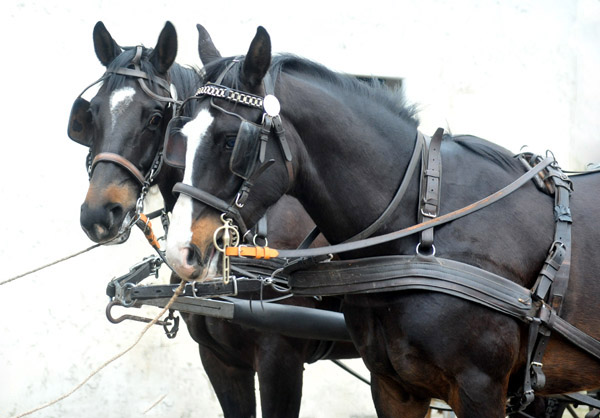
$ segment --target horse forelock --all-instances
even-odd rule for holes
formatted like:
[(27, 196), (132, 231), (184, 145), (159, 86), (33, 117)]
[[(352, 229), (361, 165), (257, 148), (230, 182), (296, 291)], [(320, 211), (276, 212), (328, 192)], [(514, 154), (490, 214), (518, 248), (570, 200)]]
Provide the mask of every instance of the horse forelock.
[(221, 84), (222, 84), (235, 89), (239, 89), (240, 83), (241, 70), (244, 58), (239, 56), (233, 57), (225, 57), (214, 60), (206, 64), (203, 68), (204, 78), (205, 82), (216, 82), (220, 75), (225, 71), (227, 67), (234, 59), (238, 59), (239, 61), (238, 65), (233, 65), (227, 72)]
[[(121, 68), (133, 68), (132, 60), (134, 59), (136, 52), (136, 47), (126, 47), (123, 52), (116, 57), (107, 67), (107, 72), (111, 72), (111, 76), (106, 79), (105, 83), (108, 89), (112, 91), (124, 87), (128, 78), (127, 76), (113, 73), (115, 71)], [(149, 61), (148, 59), (153, 49), (143, 47), (142, 52), (142, 56), (139, 64), (141, 71), (145, 72), (151, 79), (158, 76), (158, 74), (153, 65)]]
[[(195, 90), (201, 83), (202, 79), (201, 72), (197, 67), (191, 66), (183, 66), (174, 62), (169, 71), (169, 81), (176, 87), (179, 98), (185, 98), (192, 95)], [(147, 74), (149, 78), (146, 82), (152, 90), (164, 96), (165, 91), (157, 91), (153, 79), (161, 77), (149, 59), (153, 51), (152, 48), (143, 47), (142, 54), (139, 64), (141, 71)], [(123, 68), (133, 68), (132, 61), (136, 52), (136, 47), (128, 47), (108, 65), (107, 71), (111, 72)], [(105, 82), (108, 89), (112, 91), (124, 87), (128, 78), (129, 77), (119, 74), (112, 73)]]

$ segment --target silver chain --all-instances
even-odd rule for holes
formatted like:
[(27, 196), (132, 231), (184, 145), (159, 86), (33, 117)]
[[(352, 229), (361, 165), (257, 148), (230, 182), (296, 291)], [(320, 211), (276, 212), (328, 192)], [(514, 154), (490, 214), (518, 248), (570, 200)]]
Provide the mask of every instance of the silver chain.
[(262, 109), (263, 107), (263, 98), (229, 88), (220, 86), (213, 84), (208, 84), (199, 88), (196, 93), (196, 96), (206, 95), (219, 98), (257, 108)]

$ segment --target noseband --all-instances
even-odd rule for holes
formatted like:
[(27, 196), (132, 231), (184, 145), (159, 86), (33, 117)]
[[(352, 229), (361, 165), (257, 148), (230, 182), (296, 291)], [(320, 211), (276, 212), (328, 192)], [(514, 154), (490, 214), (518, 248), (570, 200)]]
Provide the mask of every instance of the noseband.
[[(234, 65), (241, 61), (234, 59), (219, 76), (215, 83), (208, 83), (198, 89), (195, 95), (185, 100), (182, 107), (186, 104), (188, 100), (199, 99), (209, 96), (211, 107), (241, 120), (242, 124), (237, 136), (230, 163), (231, 172), (244, 180), (234, 199), (228, 202), (196, 187), (179, 182), (173, 188), (173, 193), (182, 193), (215, 209), (234, 221), (240, 229), (243, 236), (247, 235), (248, 229), (239, 210), (245, 205), (252, 187), (256, 181), (276, 160), (266, 160), (266, 148), (271, 130), (278, 139), (288, 174), (288, 184), (292, 183), (293, 178), (292, 155), (285, 133), (279, 112), (281, 107), (278, 100), (274, 95), (274, 88), (271, 78), (268, 73), (263, 80), (266, 95), (263, 97), (240, 91), (220, 84), (227, 73)], [(245, 125), (257, 126), (240, 115), (225, 109), (215, 103), (216, 98), (264, 111), (260, 128), (255, 130), (255, 134), (243, 134)], [(240, 160), (245, 153), (250, 153), (250, 159)], [(167, 127), (167, 136), (170, 134)]]

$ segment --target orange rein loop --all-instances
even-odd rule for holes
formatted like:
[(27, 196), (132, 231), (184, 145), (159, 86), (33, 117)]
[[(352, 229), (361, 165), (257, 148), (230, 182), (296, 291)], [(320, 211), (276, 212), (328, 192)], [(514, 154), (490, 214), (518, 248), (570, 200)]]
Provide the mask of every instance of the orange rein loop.
[(228, 256), (246, 257), (260, 259), (267, 259), (276, 258), (279, 254), (278, 250), (267, 247), (234, 246), (232, 247), (226, 247), (225, 251), (225, 255)]
[(149, 243), (155, 250), (160, 250), (160, 245), (153, 231), (151, 222), (145, 214), (140, 213), (137, 222), (136, 220), (136, 225), (141, 229)]

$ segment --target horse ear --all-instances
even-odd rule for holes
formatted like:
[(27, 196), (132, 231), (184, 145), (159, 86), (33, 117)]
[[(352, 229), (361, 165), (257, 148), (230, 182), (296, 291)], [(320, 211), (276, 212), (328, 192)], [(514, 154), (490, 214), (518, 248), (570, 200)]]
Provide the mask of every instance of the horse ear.
[(199, 34), (198, 45), (198, 51), (201, 61), (205, 65), (221, 57), (220, 52), (216, 48), (209, 34), (205, 28), (202, 25), (198, 24), (196, 26)]
[(175, 28), (171, 22), (167, 21), (159, 36), (157, 43), (149, 59), (156, 69), (161, 74), (166, 74), (167, 72), (174, 62), (177, 54), (177, 34)]
[(98, 21), (95, 26), (93, 32), (93, 38), (95, 51), (98, 58), (104, 66), (108, 66), (122, 51), (118, 44), (113, 39), (108, 31), (102, 21)]
[(258, 26), (256, 34), (250, 46), (242, 67), (242, 75), (243, 81), (251, 87), (255, 87), (259, 85), (266, 74), (269, 68), (271, 61), (271, 43), (270, 38), (266, 30), (262, 26)]

